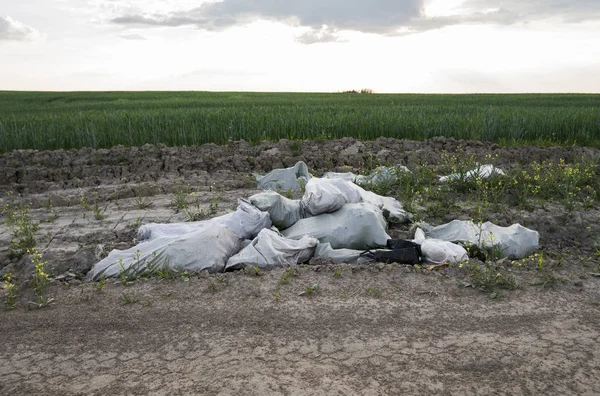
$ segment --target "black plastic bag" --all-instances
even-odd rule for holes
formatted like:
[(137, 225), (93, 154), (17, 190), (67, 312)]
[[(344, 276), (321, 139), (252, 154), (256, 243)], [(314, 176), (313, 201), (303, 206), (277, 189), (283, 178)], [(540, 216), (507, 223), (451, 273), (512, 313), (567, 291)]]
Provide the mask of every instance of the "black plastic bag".
[(403, 240), (387, 240), (387, 247), (391, 250), (383, 251), (365, 251), (362, 255), (378, 262), (387, 263), (394, 263), (414, 265), (420, 263), (422, 259), (422, 254), (420, 245), (411, 241)]

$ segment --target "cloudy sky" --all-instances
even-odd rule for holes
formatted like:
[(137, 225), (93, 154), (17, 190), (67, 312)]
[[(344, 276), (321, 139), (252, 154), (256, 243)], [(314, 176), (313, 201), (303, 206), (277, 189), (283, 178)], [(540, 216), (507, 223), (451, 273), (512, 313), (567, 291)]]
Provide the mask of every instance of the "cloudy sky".
[(220, 90), (261, 91), (338, 91), (368, 87), (377, 92), (600, 92), (600, 0), (217, 0), (0, 0), (0, 90)]

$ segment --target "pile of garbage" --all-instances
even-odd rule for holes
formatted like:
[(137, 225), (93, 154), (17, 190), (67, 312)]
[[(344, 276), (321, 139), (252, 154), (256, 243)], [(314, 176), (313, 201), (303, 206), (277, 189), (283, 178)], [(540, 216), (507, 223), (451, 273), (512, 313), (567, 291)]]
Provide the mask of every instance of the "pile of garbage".
[[(313, 177), (304, 163), (300, 162), (291, 168), (275, 170), (264, 176), (256, 176), (258, 188), (266, 190), (239, 202), (235, 212), (205, 221), (169, 224), (146, 224), (138, 230), (138, 245), (126, 250), (114, 250), (92, 268), (87, 278), (95, 280), (106, 277), (149, 273), (161, 269), (219, 272), (253, 266), (264, 268), (295, 265), (306, 262), (315, 257), (334, 263), (394, 262), (430, 266), (468, 261), (467, 247), (475, 246), (484, 251), (493, 249), (505, 258), (516, 259), (526, 257), (539, 248), (539, 233), (516, 224), (510, 227), (502, 227), (489, 223), (478, 225), (472, 222), (456, 220), (436, 228), (426, 224), (419, 224), (412, 241), (392, 240), (387, 232), (389, 223), (410, 223), (412, 217), (395, 198), (380, 196), (361, 187), (369, 183), (386, 182), (398, 172), (411, 172), (404, 167), (378, 168), (372, 175), (360, 177), (351, 173), (328, 173), (322, 178)], [(305, 190), (302, 198), (297, 200), (287, 199), (273, 189)]]

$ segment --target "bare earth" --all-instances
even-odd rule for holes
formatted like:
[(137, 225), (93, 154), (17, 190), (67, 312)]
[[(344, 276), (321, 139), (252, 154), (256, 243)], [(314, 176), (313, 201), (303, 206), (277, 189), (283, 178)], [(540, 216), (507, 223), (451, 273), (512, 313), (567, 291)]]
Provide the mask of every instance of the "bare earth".
[[(103, 288), (75, 279), (53, 282), (47, 293), (55, 301), (43, 309), (25, 309), (32, 295), (26, 284), (32, 263), (12, 261), (0, 254), (0, 270), (15, 272), (22, 290), (17, 309), (0, 308), (0, 395), (141, 394), (327, 395), (368, 394), (544, 394), (549, 395), (600, 394), (600, 278), (586, 276), (590, 271), (576, 258), (591, 255), (593, 238), (600, 234), (597, 207), (569, 223), (554, 223), (559, 213), (508, 213), (499, 216), (498, 223), (517, 221), (540, 231), (543, 248), (574, 254), (555, 273), (563, 280), (550, 289), (531, 285), (537, 273), (523, 271), (519, 289), (504, 292), (499, 300), (472, 288), (458, 287), (467, 277), (455, 267), (432, 273), (400, 265), (303, 265), (287, 284), (280, 284), (286, 269), (262, 272), (258, 276), (242, 272), (163, 279), (141, 279), (126, 285), (112, 279)], [(138, 223), (184, 221), (186, 216), (171, 208), (171, 192), (190, 183), (205, 208), (215, 199), (213, 184), (222, 191), (218, 214), (232, 210), (237, 199), (254, 194), (250, 171), (262, 172), (303, 159), (316, 174), (324, 169), (360, 168), (372, 156), (391, 162), (412, 165), (438, 158), (441, 150), (454, 150), (459, 143), (449, 139), (421, 143), (391, 140), (363, 143), (348, 139), (326, 143), (303, 142), (300, 148), (286, 148), (286, 142), (255, 147), (235, 143), (228, 147), (85, 150), (47, 153), (15, 152), (0, 156), (0, 197), (12, 190), (33, 202), (31, 213), (38, 222), (49, 218), (48, 198), (58, 216), (55, 222), (41, 222), (37, 244), (56, 276), (69, 270), (80, 277), (111, 249), (131, 247)], [(504, 149), (472, 142), (466, 146), (479, 155), (495, 151), (506, 164), (579, 155), (585, 149)], [(100, 202), (106, 218), (96, 221), (91, 210), (81, 207), (81, 195), (90, 204)], [(10, 246), (10, 231), (3, 226), (0, 230), (0, 251)], [(408, 236), (408, 227), (390, 230), (395, 236)], [(140, 208), (138, 195), (151, 201), (152, 207)], [(318, 292), (301, 295), (313, 284), (319, 284)]]

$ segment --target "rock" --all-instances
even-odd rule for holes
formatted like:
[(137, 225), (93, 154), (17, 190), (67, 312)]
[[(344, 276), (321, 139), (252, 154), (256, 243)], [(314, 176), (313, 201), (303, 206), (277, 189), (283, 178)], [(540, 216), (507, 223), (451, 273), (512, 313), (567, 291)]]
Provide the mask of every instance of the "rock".
[(76, 252), (72, 258), (68, 263), (69, 267), (68, 269), (76, 273), (84, 275), (88, 273), (96, 262), (100, 260), (98, 258), (96, 255), (97, 247), (88, 247), (80, 249)]

